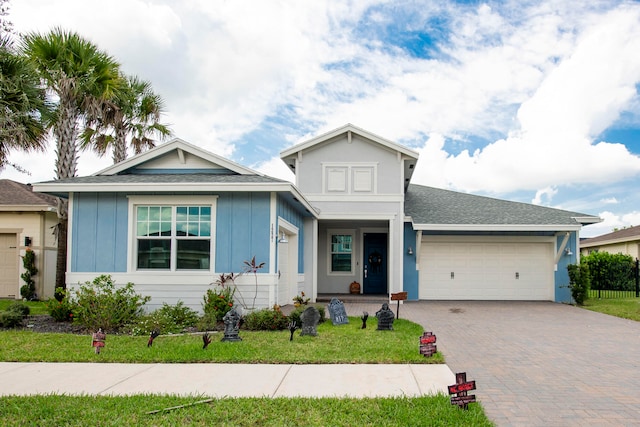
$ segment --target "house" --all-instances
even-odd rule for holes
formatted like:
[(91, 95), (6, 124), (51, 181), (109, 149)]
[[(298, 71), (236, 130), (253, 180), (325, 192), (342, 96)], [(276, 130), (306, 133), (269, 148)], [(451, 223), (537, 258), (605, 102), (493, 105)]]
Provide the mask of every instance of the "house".
[(614, 254), (620, 253), (632, 256), (635, 259), (640, 257), (640, 226), (633, 226), (595, 237), (581, 240), (580, 245), (580, 250), (582, 255), (587, 255), (592, 252), (602, 251)]
[(254, 274), (241, 275), (236, 281), (240, 298), (248, 305), (264, 307), (287, 304), (301, 291), (315, 300), (319, 294), (348, 294), (353, 281), (361, 283), (360, 293), (384, 295), (406, 290), (410, 299), (493, 299), (570, 301), (566, 265), (576, 261), (580, 227), (600, 220), (594, 216), (409, 184), (419, 153), (349, 124), (283, 151), (280, 157), (295, 174), (295, 184), (268, 177), (180, 140), (176, 139), (89, 176), (39, 183), (36, 190), (69, 199), (70, 205), (67, 284), (72, 285), (90, 280), (100, 274), (109, 274), (119, 283), (134, 282), (139, 293), (152, 296), (151, 308), (181, 300), (192, 308), (201, 309), (202, 296), (220, 274), (240, 271), (251, 257), (265, 266)]
[(25, 284), (20, 276), (24, 273), (22, 258), (28, 248), (34, 251), (36, 265), (38, 272), (33, 278), (35, 282), (37, 296), (42, 299), (52, 297), (54, 293), (57, 249), (56, 243), (53, 233), (53, 228), (57, 223), (57, 203), (55, 198), (45, 194), (34, 192), (31, 185), (27, 185), (3, 178), (0, 182), (0, 298), (21, 299), (20, 288)]

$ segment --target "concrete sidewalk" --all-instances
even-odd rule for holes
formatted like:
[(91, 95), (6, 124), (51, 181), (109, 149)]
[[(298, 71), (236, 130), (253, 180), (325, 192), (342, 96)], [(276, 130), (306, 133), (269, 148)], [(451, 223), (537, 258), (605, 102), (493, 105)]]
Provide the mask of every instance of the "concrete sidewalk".
[(455, 383), (455, 376), (447, 365), (423, 365), (419, 364), (387, 365), (380, 364), (354, 365), (338, 364), (324, 365), (264, 364), (127, 364), (105, 363), (22, 363), (0, 362), (0, 395), (66, 394), (71, 395), (112, 395), (157, 394), (194, 395), (214, 397), (365, 397), (418, 396), (428, 394), (447, 393), (447, 386)]

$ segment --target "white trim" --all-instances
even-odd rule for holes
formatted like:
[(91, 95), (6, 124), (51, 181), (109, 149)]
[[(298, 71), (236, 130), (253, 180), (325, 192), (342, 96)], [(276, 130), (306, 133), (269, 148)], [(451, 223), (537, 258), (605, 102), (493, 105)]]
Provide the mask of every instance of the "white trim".
[(352, 193), (350, 194), (334, 192), (330, 194), (311, 194), (306, 196), (306, 199), (310, 202), (378, 202), (385, 203), (383, 202), (396, 203), (404, 201), (404, 194), (375, 194), (369, 193), (365, 194), (359, 193)]
[[(326, 242), (327, 240), (326, 257), (327, 261), (326, 266), (326, 272), (328, 276), (354, 276), (354, 261), (357, 255), (355, 248), (356, 238), (356, 230), (351, 228), (346, 229), (326, 229)], [(352, 240), (351, 243), (351, 266), (349, 271), (344, 271), (334, 272), (331, 267), (332, 255), (332, 235), (350, 235)]]
[[(74, 194), (70, 194), (67, 200), (67, 245), (66, 268), (67, 273), (72, 271), (73, 247), (72, 243), (73, 231), (73, 227), (71, 226), (74, 222), (74, 218), (73, 213), (74, 211), (73, 206), (75, 199)], [(57, 258), (56, 260), (56, 267), (57, 265)], [(65, 283), (67, 283), (66, 280), (65, 278)]]
[(70, 194), (74, 192), (124, 192), (128, 193), (137, 192), (147, 192), (151, 191), (156, 192), (160, 190), (164, 192), (191, 192), (195, 191), (200, 192), (227, 192), (234, 191), (257, 192), (289, 192), (295, 197), (308, 212), (317, 217), (317, 210), (310, 204), (308, 199), (290, 182), (274, 183), (185, 183), (158, 183), (151, 182), (144, 184), (118, 183), (75, 183), (61, 184), (57, 182), (50, 182), (48, 183), (34, 184), (34, 191), (46, 193), (53, 193), (60, 192)]
[(414, 230), (431, 231), (575, 231), (580, 230), (582, 226), (579, 224), (574, 225), (558, 224), (478, 224), (416, 224), (412, 223)]
[[(270, 273), (276, 271), (277, 267), (276, 262), (276, 256), (278, 236), (277, 227), (277, 219), (276, 215), (277, 211), (277, 194), (273, 192), (270, 195), (270, 204), (269, 208), (270, 224), (269, 264), (268, 272)], [(275, 230), (275, 237), (274, 234), (274, 228)]]
[(350, 213), (338, 213), (320, 214), (318, 220), (390, 220), (396, 217), (396, 213), (371, 213), (354, 212)]

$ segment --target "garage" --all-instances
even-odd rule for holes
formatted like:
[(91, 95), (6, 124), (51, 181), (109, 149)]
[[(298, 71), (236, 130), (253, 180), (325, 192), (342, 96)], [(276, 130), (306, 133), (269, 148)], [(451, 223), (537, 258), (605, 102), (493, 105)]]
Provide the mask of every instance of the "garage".
[(554, 262), (553, 239), (542, 237), (446, 236), (423, 236), (420, 252), (419, 267), (419, 299), (438, 300), (554, 300)]
[(0, 233), (0, 298), (15, 298), (19, 296), (19, 289), (18, 280), (19, 276), (18, 271), (20, 261), (17, 246), (17, 238), (16, 234), (8, 233)]

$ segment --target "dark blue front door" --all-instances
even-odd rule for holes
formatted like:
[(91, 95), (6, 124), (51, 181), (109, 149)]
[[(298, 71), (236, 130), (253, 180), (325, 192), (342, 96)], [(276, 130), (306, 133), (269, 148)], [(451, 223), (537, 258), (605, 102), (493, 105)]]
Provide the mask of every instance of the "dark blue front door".
[(364, 235), (363, 286), (363, 294), (387, 294), (387, 234), (381, 233), (367, 233)]

